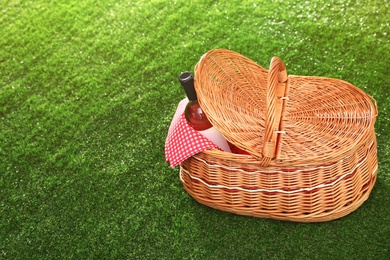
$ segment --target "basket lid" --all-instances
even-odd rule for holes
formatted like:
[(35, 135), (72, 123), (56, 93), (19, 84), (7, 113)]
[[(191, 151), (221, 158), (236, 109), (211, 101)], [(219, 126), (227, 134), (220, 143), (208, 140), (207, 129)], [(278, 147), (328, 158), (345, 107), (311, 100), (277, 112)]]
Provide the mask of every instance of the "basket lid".
[(199, 103), (211, 122), (231, 143), (257, 157), (263, 166), (276, 165), (316, 165), (338, 160), (348, 155), (360, 142), (371, 141), (373, 128), (377, 114), (377, 108), (375, 100), (358, 88), (347, 82), (337, 79), (308, 76), (287, 76), (287, 71), (281, 59), (274, 57), (271, 62), (269, 71), (258, 65), (253, 61), (236, 52), (224, 49), (215, 49), (205, 53), (195, 67), (195, 86)]

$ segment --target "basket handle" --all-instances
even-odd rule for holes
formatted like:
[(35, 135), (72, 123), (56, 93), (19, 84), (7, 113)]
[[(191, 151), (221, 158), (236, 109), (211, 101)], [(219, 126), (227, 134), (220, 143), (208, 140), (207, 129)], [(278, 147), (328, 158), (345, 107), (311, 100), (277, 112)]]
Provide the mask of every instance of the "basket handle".
[(280, 149), (279, 145), (281, 141), (282, 136), (284, 133), (282, 129), (281, 120), (287, 98), (286, 99), (288, 85), (287, 80), (288, 78), (286, 68), (282, 60), (276, 56), (272, 58), (268, 75), (267, 88), (267, 97), (266, 102), (267, 104), (264, 139), (263, 156), (260, 163), (264, 166), (268, 166), (273, 158), (277, 157), (277, 154)]

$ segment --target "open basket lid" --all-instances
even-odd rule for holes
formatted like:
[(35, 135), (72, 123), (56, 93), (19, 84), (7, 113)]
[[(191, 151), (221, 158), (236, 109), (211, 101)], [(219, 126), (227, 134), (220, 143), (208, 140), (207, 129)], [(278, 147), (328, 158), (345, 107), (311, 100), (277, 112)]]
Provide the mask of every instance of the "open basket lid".
[(215, 49), (205, 53), (195, 67), (195, 86), (199, 103), (213, 125), (223, 134), (226, 139), (241, 149), (245, 150), (258, 159), (263, 166), (282, 165), (316, 165), (329, 162), (333, 162), (347, 156), (360, 143), (373, 138), (375, 120), (378, 112), (375, 100), (358, 88), (347, 82), (337, 79), (308, 76), (296, 76), (288, 75), (282, 60), (277, 57), (273, 57), (268, 71), (240, 54), (226, 49)]

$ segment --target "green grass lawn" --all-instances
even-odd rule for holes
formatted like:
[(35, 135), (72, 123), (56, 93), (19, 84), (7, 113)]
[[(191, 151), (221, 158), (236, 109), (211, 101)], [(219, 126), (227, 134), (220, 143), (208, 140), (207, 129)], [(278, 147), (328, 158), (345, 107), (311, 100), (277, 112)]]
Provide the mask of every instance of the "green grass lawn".
[[(140, 1), (75, 1), (44, 0), (28, 1), (4, 0), (0, 5), (0, 259), (298, 259), (388, 259), (390, 254), (390, 148), (388, 140), (390, 100), (388, 75), (390, 70), (389, 5), (387, 0), (345, 1), (321, 0), (247, 1)], [(177, 168), (171, 169), (165, 161), (164, 144), (169, 124), (177, 104), (185, 96), (177, 80), (180, 72), (193, 69), (202, 54), (213, 48), (227, 48), (245, 55), (267, 69), (272, 56), (277, 55), (285, 62), (289, 74), (331, 77), (345, 80), (361, 88), (377, 100), (380, 112), (376, 125), (378, 141), (379, 172), (377, 182), (369, 199), (355, 212), (338, 220), (323, 223), (303, 224), (248, 217), (221, 212), (199, 204), (186, 193), (180, 181)]]

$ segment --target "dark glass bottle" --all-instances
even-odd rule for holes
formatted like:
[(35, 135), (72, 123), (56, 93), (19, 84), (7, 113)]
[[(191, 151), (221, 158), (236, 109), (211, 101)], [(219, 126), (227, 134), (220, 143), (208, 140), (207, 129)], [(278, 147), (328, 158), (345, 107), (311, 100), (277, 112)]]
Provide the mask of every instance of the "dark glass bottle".
[(208, 139), (214, 143), (220, 148), (225, 151), (230, 152), (230, 148), (227, 142), (220, 132), (212, 126), (206, 115), (200, 106), (198, 102), (194, 84), (194, 78), (191, 72), (186, 72), (180, 73), (179, 80), (184, 89), (186, 94), (189, 101), (185, 109), (184, 113), (189, 125)]
[(190, 126), (194, 128), (195, 130), (200, 131), (206, 130), (212, 127), (212, 125), (198, 103), (197, 96), (194, 86), (194, 78), (190, 72), (183, 72), (179, 77), (179, 81), (180, 81), (186, 93), (187, 97), (189, 101), (186, 106), (185, 111), (185, 116)]

